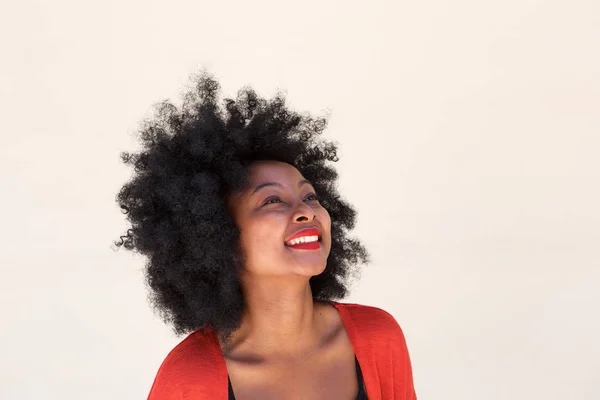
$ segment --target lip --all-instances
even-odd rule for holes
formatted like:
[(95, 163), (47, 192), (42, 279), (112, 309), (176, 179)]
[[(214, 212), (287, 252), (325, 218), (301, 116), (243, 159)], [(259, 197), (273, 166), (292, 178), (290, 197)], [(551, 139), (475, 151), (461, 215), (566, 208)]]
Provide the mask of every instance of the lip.
[(288, 241), (304, 236), (318, 236), (320, 241), (321, 237), (321, 234), (319, 229), (315, 227), (311, 227), (309, 228), (305, 228), (298, 231), (291, 236), (285, 239), (284, 243), (290, 242)]

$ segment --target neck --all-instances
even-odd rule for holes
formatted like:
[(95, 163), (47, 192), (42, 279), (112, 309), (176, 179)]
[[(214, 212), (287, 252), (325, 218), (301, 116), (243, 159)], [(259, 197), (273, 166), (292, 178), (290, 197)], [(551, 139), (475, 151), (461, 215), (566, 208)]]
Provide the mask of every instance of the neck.
[(232, 348), (234, 352), (249, 353), (264, 356), (293, 356), (306, 353), (315, 347), (319, 340), (319, 313), (314, 311), (316, 304), (313, 299), (309, 282), (305, 279), (301, 282), (290, 282), (289, 277), (285, 280), (276, 278), (268, 279), (262, 277), (254, 281), (250, 278), (245, 280), (243, 293), (245, 301), (245, 306), (240, 327), (232, 336)]

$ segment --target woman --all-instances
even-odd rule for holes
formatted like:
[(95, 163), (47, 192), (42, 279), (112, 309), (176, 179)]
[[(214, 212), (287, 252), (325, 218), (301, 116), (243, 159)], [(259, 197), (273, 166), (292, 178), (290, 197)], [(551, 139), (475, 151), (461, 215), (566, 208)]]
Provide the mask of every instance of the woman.
[(117, 199), (132, 226), (118, 244), (148, 256), (147, 279), (155, 307), (177, 333), (189, 335), (171, 351), (159, 368), (148, 400), (307, 399), (416, 399), (409, 355), (401, 328), (392, 316), (379, 308), (336, 302), (347, 294), (347, 282), (357, 265), (368, 262), (368, 253), (360, 242), (347, 234), (355, 225), (355, 211), (336, 191), (337, 172), (327, 163), (337, 161), (335, 144), (319, 139), (327, 121), (288, 110), (282, 94), (266, 101), (247, 88), (240, 91), (236, 99), (219, 100), (219, 85), (211, 76), (201, 73), (185, 96), (181, 109), (168, 102), (162, 103), (155, 117), (144, 124), (141, 130), (142, 151), (122, 154), (124, 162), (134, 167), (134, 177), (122, 187)]

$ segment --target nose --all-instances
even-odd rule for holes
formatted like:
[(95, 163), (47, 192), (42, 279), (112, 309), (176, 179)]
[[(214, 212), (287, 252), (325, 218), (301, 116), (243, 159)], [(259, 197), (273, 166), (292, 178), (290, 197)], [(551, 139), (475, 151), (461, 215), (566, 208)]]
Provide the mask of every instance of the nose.
[(293, 214), (293, 219), (295, 222), (306, 221), (312, 221), (316, 216), (316, 212), (309, 206), (305, 203), (301, 201), (300, 204), (295, 210)]

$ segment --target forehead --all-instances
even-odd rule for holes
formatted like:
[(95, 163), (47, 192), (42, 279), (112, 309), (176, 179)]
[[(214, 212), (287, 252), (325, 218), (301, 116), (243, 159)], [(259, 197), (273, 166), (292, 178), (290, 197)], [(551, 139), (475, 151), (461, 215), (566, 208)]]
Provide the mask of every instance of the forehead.
[(248, 186), (251, 188), (258, 184), (269, 181), (270, 182), (277, 182), (282, 183), (291, 182), (295, 183), (303, 178), (302, 174), (292, 165), (283, 162), (275, 161), (257, 161), (248, 166)]

